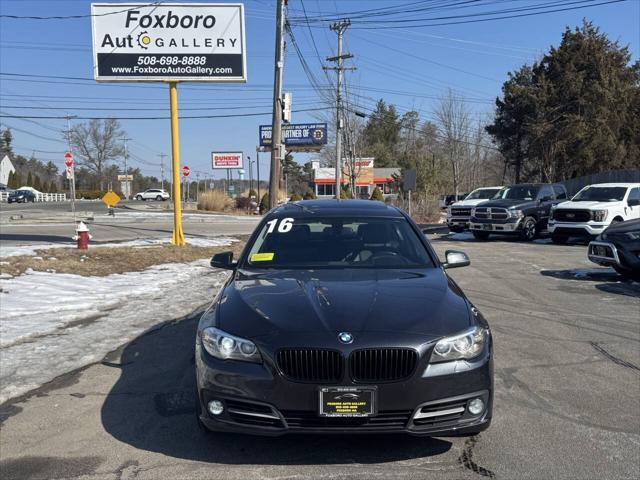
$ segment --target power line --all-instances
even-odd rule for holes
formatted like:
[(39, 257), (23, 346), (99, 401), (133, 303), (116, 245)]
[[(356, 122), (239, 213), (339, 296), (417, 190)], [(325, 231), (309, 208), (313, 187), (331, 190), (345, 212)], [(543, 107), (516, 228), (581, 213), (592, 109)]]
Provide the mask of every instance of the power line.
[(95, 17), (100, 17), (124, 13), (134, 10), (134, 9), (160, 5), (163, 2), (159, 1), (143, 5), (137, 5), (133, 7), (117, 11), (109, 12), (98, 14), (71, 15), (65, 16), (25, 16), (4, 14), (0, 14), (0, 18), (19, 20), (62, 20), (79, 19)]

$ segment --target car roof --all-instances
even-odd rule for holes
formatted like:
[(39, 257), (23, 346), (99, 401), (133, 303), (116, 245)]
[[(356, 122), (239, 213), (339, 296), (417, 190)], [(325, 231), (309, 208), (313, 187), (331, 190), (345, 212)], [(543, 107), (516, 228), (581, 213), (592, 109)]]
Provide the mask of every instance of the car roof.
[(298, 217), (303, 216), (311, 216), (316, 214), (330, 216), (338, 216), (395, 217), (402, 218), (403, 216), (400, 210), (395, 207), (387, 205), (380, 201), (348, 199), (343, 200), (331, 199), (323, 199), (319, 200), (306, 200), (294, 202), (290, 202), (280, 206), (269, 212), (269, 215), (293, 215)]
[(640, 183), (622, 182), (613, 182), (611, 183), (603, 183), (593, 184), (587, 185), (590, 187), (635, 187), (640, 186)]

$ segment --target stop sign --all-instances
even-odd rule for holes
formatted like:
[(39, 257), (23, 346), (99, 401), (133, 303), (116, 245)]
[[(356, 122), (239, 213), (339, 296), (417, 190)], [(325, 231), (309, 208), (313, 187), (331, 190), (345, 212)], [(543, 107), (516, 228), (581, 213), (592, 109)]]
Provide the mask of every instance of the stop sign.
[(66, 167), (70, 167), (73, 166), (73, 154), (70, 152), (66, 152), (64, 155), (64, 162)]
[(184, 177), (188, 177), (190, 174), (190, 168), (188, 166), (184, 166), (182, 170), (183, 175)]

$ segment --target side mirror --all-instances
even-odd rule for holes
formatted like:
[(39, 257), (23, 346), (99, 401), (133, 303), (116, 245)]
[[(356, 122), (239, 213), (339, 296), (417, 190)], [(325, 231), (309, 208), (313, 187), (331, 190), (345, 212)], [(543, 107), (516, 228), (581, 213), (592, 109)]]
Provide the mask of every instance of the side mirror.
[(466, 253), (461, 251), (453, 250), (448, 250), (445, 252), (446, 262), (442, 264), (445, 269), (463, 267), (470, 265), (470, 260)]
[(216, 254), (212, 257), (210, 264), (212, 267), (217, 268), (232, 270), (236, 268), (238, 262), (233, 262), (233, 252), (229, 251), (228, 252), (224, 252)]
[(629, 204), (627, 205), (631, 207), (635, 206), (639, 206), (640, 204), (640, 199), (629, 199), (627, 203)]

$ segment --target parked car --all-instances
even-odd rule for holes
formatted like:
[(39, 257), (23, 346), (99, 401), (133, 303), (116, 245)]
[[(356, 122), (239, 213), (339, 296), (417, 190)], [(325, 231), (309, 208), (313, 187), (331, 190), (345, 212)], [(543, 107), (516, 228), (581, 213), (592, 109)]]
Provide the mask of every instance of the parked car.
[(546, 228), (552, 206), (567, 199), (567, 193), (565, 187), (560, 184), (518, 184), (503, 188), (492, 200), (481, 203), (471, 210), (470, 228), (475, 238), (484, 240), (488, 239), (491, 233), (519, 235), (523, 240), (532, 241), (542, 231)]
[(588, 257), (591, 261), (600, 265), (609, 266), (613, 267), (617, 272), (626, 277), (640, 281), (640, 219), (635, 219), (622, 222), (613, 223), (600, 235), (595, 240), (590, 242), (588, 248)]
[(232, 270), (230, 276), (200, 320), (197, 330), (195, 361), (199, 423), (208, 430), (273, 435), (288, 433), (408, 433), (427, 436), (476, 433), (489, 427), (492, 415), (493, 381), (492, 338), (488, 324), (445, 270), (470, 264), (465, 253), (449, 250), (442, 264), (425, 236), (405, 212), (381, 202), (365, 200), (313, 200), (287, 203), (268, 212), (253, 233), (238, 261), (234, 261), (232, 252), (215, 254), (211, 266)]
[(455, 232), (461, 232), (468, 229), (471, 215), (471, 208), (485, 201), (494, 197), (504, 186), (498, 186), (496, 187), (489, 187), (479, 188), (473, 191), (462, 200), (454, 203), (447, 208), (447, 217), (446, 221), (450, 231)]
[(567, 242), (570, 237), (595, 237), (604, 231), (607, 227), (613, 223), (640, 218), (640, 183), (607, 183), (605, 184), (596, 184), (585, 187), (569, 201), (561, 203), (552, 209), (548, 227), (554, 243), (562, 244)]
[(8, 196), (7, 203), (17, 203), (36, 202), (36, 194), (30, 190), (19, 190), (21, 189), (10, 192)]
[(170, 197), (169, 193), (162, 189), (148, 189), (143, 192), (137, 193), (134, 198), (139, 201), (151, 200), (164, 201), (169, 199)]

